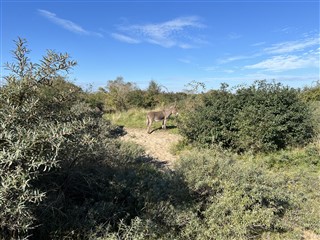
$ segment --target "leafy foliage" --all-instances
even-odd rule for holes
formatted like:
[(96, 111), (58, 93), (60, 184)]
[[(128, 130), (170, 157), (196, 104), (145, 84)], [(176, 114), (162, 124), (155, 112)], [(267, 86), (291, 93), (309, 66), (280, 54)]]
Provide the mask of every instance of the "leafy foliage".
[[(59, 71), (66, 71), (76, 64), (74, 61), (68, 61), (68, 54), (57, 54), (51, 51), (45, 56), (40, 64), (34, 64), (29, 61), (26, 55), (29, 51), (25, 44), (25, 40), (20, 39), (16, 42), (17, 48), (13, 53), (17, 63), (7, 64), (7, 68), (11, 70), (12, 73), (4, 78), (8, 83), (0, 88), (1, 97), (0, 102), (1, 109), (0, 114), (0, 146), (1, 150), (0, 159), (0, 174), (1, 178), (0, 203), (1, 234), (3, 238), (7, 236), (17, 237), (27, 232), (27, 230), (33, 227), (33, 223), (35, 219), (31, 208), (43, 200), (45, 193), (32, 186), (32, 182), (37, 179), (40, 175), (53, 169), (59, 166), (59, 155), (63, 145), (67, 140), (66, 135), (70, 134), (67, 123), (61, 124), (51, 120), (56, 111), (62, 110), (58, 108), (48, 108), (47, 102), (43, 101), (44, 94), (38, 94), (42, 86), (50, 84), (56, 78)], [(59, 104), (59, 100), (51, 99), (51, 100)]]
[(299, 99), (297, 90), (274, 83), (267, 83), (264, 81), (260, 81), (249, 87), (238, 87), (234, 93), (224, 86), (218, 91), (212, 91), (204, 95), (204, 99), (203, 104), (193, 111), (186, 112), (181, 121), (180, 128), (183, 135), (192, 142), (196, 142), (209, 145), (216, 144), (226, 148), (230, 148), (240, 152), (245, 151), (268, 151), (280, 149), (290, 146), (294, 146), (307, 143), (312, 138), (313, 130), (310, 111), (307, 105)]
[(119, 76), (116, 80), (112, 80), (108, 81), (107, 88), (108, 96), (106, 105), (111, 107), (113, 110), (124, 111), (122, 110), (127, 110), (129, 108), (128, 103), (128, 98), (130, 93), (136, 89), (136, 87), (134, 83), (128, 82), (124, 82), (123, 78)]
[(183, 173), (190, 189), (194, 192), (198, 203), (197, 209), (198, 213), (198, 218), (190, 222), (184, 234), (186, 234), (185, 238), (200, 239), (209, 239), (213, 236), (218, 239), (241, 239), (256, 238), (263, 232), (284, 230), (286, 227), (281, 221), (282, 218), (290, 208), (292, 203), (290, 196), (283, 187), (285, 180), (271, 175), (264, 169), (251, 166), (229, 159), (219, 154), (211, 155), (215, 152), (206, 152), (202, 154), (197, 154), (193, 153), (183, 159), (178, 169)]
[(104, 157), (107, 152), (106, 141), (115, 133), (114, 128), (107, 122), (101, 120), (101, 116), (83, 104), (79, 103), (81, 99), (81, 89), (66, 81), (58, 75), (58, 71), (67, 71), (75, 65), (75, 61), (69, 61), (67, 54), (62, 55), (49, 51), (40, 64), (34, 64), (29, 61), (26, 55), (28, 53), (25, 40), (20, 39), (16, 42), (17, 48), (13, 53), (18, 63), (6, 64), (13, 73), (5, 78), (7, 84), (1, 87), (0, 136), (0, 178), (1, 185), (0, 196), (0, 216), (1, 238), (17, 238), (28, 235), (38, 221), (37, 213), (39, 204), (46, 210), (50, 206), (54, 206), (55, 199), (50, 202), (50, 195), (65, 185), (58, 177), (45, 182), (43, 178), (51, 178), (64, 172), (69, 173), (76, 166), (89, 159), (93, 161)]

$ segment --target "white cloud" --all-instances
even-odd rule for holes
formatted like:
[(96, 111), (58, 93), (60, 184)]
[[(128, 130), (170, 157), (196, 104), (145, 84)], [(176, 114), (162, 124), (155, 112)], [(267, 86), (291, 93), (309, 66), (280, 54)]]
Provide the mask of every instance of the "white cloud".
[(261, 69), (265, 71), (278, 72), (297, 69), (312, 67), (319, 67), (319, 56), (316, 55), (318, 54), (310, 53), (312, 54), (300, 55), (302, 56), (292, 55), (284, 55), (274, 56), (270, 58), (260, 62), (256, 64), (246, 66), (243, 68), (250, 69)]
[(266, 42), (262, 41), (264, 42), (258, 42), (251, 45), (252, 46), (257, 47), (255, 46), (260, 46), (266, 44)]
[[(191, 36), (194, 35), (187, 32), (192, 28), (198, 29), (206, 27), (200, 22), (199, 17), (193, 16), (188, 17), (182, 17), (178, 18), (168, 21), (160, 23), (151, 24), (135, 25), (124, 26), (117, 28), (121, 32), (125, 32), (124, 36), (125, 35), (129, 37), (135, 39), (139, 39), (142, 43), (142, 41), (147, 42), (158, 45), (168, 48), (176, 46), (182, 48), (190, 48), (194, 47), (194, 44), (198, 44), (202, 41), (200, 37)], [(202, 42), (205, 42), (204, 39)]]
[[(229, 56), (219, 60), (218, 61), (219, 64), (226, 64), (231, 62), (238, 61), (240, 65), (242, 60), (257, 59), (261, 60), (251, 65), (242, 66), (241, 69), (259, 69), (263, 71), (276, 72), (282, 72), (292, 70), (307, 68), (315, 68), (319, 69), (320, 62), (319, 57), (320, 53), (319, 52), (320, 40), (319, 35), (315, 34), (313, 36), (309, 35), (302, 39), (294, 41), (288, 41), (277, 43), (265, 48), (259, 49), (256, 53), (249, 55), (241, 55)], [(265, 44), (265, 42), (260, 42), (253, 45), (252, 46), (258, 47)], [(265, 58), (262, 61), (261, 58)]]
[(310, 47), (319, 46), (320, 44), (320, 40), (319, 36), (317, 37), (313, 37), (297, 41), (290, 41), (274, 44), (270, 47), (264, 49), (264, 53), (265, 52), (269, 54), (280, 54), (287, 53), (304, 50), (305, 49)]
[(169, 37), (180, 32), (184, 30), (188, 27), (192, 27), (201, 28), (204, 26), (200, 23), (198, 18), (193, 16), (194, 17), (184, 17), (178, 18), (162, 23), (157, 24), (135, 25), (131, 26), (131, 28), (136, 30), (141, 31), (141, 33), (153, 39), (161, 39)]
[(88, 31), (83, 28), (79, 25), (69, 20), (65, 19), (59, 18), (56, 14), (46, 10), (38, 9), (38, 11), (41, 15), (49, 20), (54, 23), (62, 27), (67, 30), (78, 34), (87, 35), (93, 35), (101, 37), (104, 36), (100, 33), (99, 33)]
[(279, 28), (274, 31), (275, 32), (279, 32), (284, 34), (293, 33), (291, 32), (296, 32), (298, 29), (295, 27), (281, 27), (283, 28)]
[(132, 44), (136, 44), (141, 42), (138, 40), (125, 35), (116, 33), (112, 33), (111, 35), (113, 38), (118, 40), (124, 42)]
[(177, 46), (183, 49), (189, 49), (194, 48), (194, 46), (190, 44), (186, 43), (178, 43)]
[(249, 59), (254, 58), (258, 55), (234, 55), (236, 56), (231, 56), (221, 59), (218, 60), (218, 63), (221, 64), (225, 64), (231, 62), (242, 60), (243, 60)]

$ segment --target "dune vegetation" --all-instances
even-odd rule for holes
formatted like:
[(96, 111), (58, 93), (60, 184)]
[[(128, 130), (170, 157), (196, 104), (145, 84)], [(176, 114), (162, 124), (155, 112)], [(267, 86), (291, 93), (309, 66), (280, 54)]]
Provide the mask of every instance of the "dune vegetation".
[[(151, 239), (320, 239), (320, 84), (302, 89), (295, 89), (276, 82), (257, 81), (253, 85), (230, 88), (224, 83), (219, 89), (202, 92), (197, 91), (203, 84), (195, 82), (188, 91), (175, 93), (166, 91), (153, 80), (146, 90), (141, 90), (134, 83), (125, 81), (121, 77), (107, 82), (106, 87), (94, 92), (84, 90), (69, 81), (65, 74), (78, 63), (65, 54), (48, 51), (39, 63), (30, 62), (26, 40), (18, 38), (13, 55), (14, 61), (6, 65), (8, 72), (0, 89), (0, 239), (124, 239), (128, 240)], [(157, 160), (145, 154), (145, 149), (134, 143), (121, 140), (126, 128), (137, 128), (146, 133), (145, 116), (147, 111), (168, 107), (174, 103), (178, 104), (179, 114), (168, 122), (169, 130), (159, 130), (181, 135), (183, 140), (171, 147), (178, 158), (170, 168), (165, 168), (153, 163)], [(159, 128), (159, 123), (153, 126)]]

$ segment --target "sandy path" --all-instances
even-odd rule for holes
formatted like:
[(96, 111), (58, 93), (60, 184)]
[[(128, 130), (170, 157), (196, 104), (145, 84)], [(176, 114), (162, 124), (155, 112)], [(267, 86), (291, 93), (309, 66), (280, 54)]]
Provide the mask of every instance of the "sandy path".
[(172, 134), (165, 130), (157, 130), (148, 135), (145, 129), (124, 128), (127, 134), (121, 138), (126, 141), (132, 141), (144, 147), (146, 154), (169, 166), (177, 159), (177, 156), (172, 155), (169, 148), (183, 138), (181, 136), (176, 134)]

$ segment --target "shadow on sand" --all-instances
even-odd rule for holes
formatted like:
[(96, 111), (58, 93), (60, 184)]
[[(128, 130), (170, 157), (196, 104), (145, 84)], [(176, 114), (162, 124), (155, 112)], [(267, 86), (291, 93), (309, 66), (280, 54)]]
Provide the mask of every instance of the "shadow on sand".
[(162, 127), (156, 128), (151, 131), (150, 130), (150, 134), (157, 131), (161, 130), (165, 130), (164, 131), (168, 129), (175, 129), (178, 127), (176, 126), (166, 126), (166, 129), (162, 129)]

